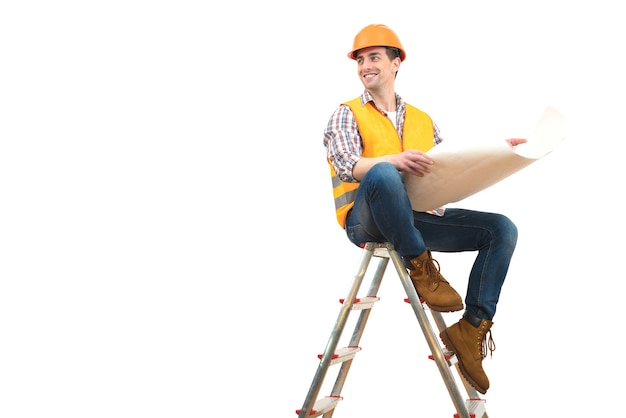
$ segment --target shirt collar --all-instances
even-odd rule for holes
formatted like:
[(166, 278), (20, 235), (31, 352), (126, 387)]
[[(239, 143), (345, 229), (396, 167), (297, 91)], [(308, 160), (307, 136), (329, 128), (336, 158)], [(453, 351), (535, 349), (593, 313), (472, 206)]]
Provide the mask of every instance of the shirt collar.
[[(382, 111), (375, 103), (373, 98), (369, 92), (369, 91), (365, 90), (361, 96), (361, 102), (363, 106), (367, 103), (370, 102), (380, 111)], [(402, 98), (396, 93), (395, 96), (396, 96), (397, 110), (401, 112), (403, 111), (406, 105), (406, 104)]]

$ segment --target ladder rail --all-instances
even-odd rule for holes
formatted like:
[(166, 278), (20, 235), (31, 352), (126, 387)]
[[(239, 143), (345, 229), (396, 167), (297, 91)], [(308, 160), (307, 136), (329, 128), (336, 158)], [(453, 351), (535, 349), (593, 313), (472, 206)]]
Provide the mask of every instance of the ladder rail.
[[(309, 416), (321, 389), (323, 383), (331, 362), (332, 358), (337, 346), (358, 292), (373, 254), (371, 246), (366, 246), (362, 254), (354, 279), (352, 286), (343, 304), (322, 356), (305, 400), (298, 416), (300, 418), (304, 418)], [(348, 363), (353, 362), (349, 359)]]
[[(364, 309), (360, 314), (351, 338), (349, 342), (349, 346), (358, 346), (362, 337), (371, 309)], [(373, 296), (377, 295), (389, 260), (384, 258), (380, 259), (369, 289), (367, 295), (369, 296)]]
[[(364, 309), (360, 313), (352, 335), (348, 346), (358, 346), (359, 344), (372, 309)], [(372, 296), (377, 295), (389, 261), (389, 258), (380, 258), (369, 289), (367, 295)], [(353, 358), (342, 363), (341, 367), (338, 373), (335, 383), (331, 392), (331, 396), (340, 396), (353, 360)], [(367, 243), (364, 248), (364, 251), (374, 251), (374, 243)], [(322, 418), (332, 418), (335, 408), (324, 414)]]
[[(447, 328), (446, 323), (441, 312), (433, 311), (431, 309), (431, 314), (439, 332), (440, 332)], [(461, 380), (470, 399), (476, 399), (480, 398), (480, 394), (476, 390), (475, 388), (468, 383), (466, 379), (462, 378), (459, 380)], [(458, 374), (461, 376), (460, 366), (459, 366), (458, 361), (455, 365)], [(481, 418), (488, 418), (486, 411)]]
[(399, 255), (393, 248), (391, 244), (385, 243), (390, 256), (400, 278), (414, 312), (422, 329), (424, 335), (454, 405), (458, 413), (460, 418), (470, 418), (464, 399), (460, 392), (450, 369), (449, 364), (437, 339), (416, 291), (409, 277), (405, 266)]

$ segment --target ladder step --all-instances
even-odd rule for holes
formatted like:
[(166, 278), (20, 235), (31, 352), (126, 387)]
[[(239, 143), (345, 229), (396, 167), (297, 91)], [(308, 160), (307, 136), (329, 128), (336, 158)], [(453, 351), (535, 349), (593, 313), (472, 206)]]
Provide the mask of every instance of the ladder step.
[[(308, 417), (316, 417), (322, 415), (335, 408), (339, 401), (343, 399), (341, 396), (329, 396), (320, 399), (316, 401)], [(295, 413), (299, 415), (302, 409), (298, 409)]]
[[(449, 366), (456, 365), (454, 364), (458, 363), (458, 359), (455, 353), (453, 352), (448, 351), (444, 351), (443, 353), (445, 358), (446, 359)], [(429, 359), (434, 360), (434, 356), (432, 354), (427, 356)]]
[[(367, 297), (359, 298), (355, 298), (353, 302), (352, 310), (357, 310), (368, 309), (372, 307), (374, 303), (380, 300), (380, 298), (376, 296), (365, 296)], [(344, 300), (343, 298), (338, 301), (342, 304), (344, 303), (345, 299)]]
[[(333, 364), (341, 363), (350, 359), (354, 358), (357, 352), (361, 351), (361, 347), (355, 346), (350, 346), (338, 349), (333, 355), (331, 360), (330, 365), (335, 365)], [(318, 354), (318, 358), (321, 359), (323, 356), (323, 354)]]
[(387, 248), (385, 247), (378, 247), (373, 250), (373, 256), (383, 258), (389, 258), (389, 252)]
[[(486, 410), (485, 405), (486, 400), (481, 398), (471, 398), (466, 400), (465, 404), (471, 418), (482, 418), (486, 414)], [(458, 413), (454, 413), (454, 418), (459, 418)]]
[[(419, 298), (421, 304), (423, 304), (423, 308), (426, 310), (428, 309), (428, 305), (427, 305), (422, 297)], [(410, 303), (410, 299), (408, 298), (404, 298), (404, 302), (409, 303)]]

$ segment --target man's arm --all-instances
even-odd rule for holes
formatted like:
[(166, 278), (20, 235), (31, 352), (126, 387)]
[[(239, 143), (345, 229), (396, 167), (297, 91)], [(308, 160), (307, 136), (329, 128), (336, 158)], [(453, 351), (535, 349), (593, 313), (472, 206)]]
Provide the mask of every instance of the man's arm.
[[(362, 147), (356, 119), (348, 106), (340, 106), (331, 117), (324, 133), (324, 145), (327, 151), (327, 157), (341, 180), (348, 182), (361, 181), (367, 172), (376, 164), (382, 162), (389, 162), (399, 171), (409, 173), (421, 177), (430, 172), (429, 166), (434, 163), (424, 152), (416, 150), (408, 150), (401, 153), (369, 158), (362, 157), (361, 153)], [(435, 127), (435, 143), (442, 142)]]
[(412, 174), (421, 177), (430, 172), (429, 166), (434, 163), (424, 152), (416, 150), (408, 150), (398, 154), (391, 154), (384, 156), (372, 158), (362, 158), (354, 165), (352, 173), (354, 177), (360, 181), (371, 168), (376, 164), (382, 162), (390, 162), (398, 171)]

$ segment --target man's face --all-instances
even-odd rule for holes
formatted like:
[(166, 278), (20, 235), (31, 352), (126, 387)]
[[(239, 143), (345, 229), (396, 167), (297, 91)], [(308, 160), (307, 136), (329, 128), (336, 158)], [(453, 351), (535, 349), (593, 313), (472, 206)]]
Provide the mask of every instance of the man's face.
[(400, 58), (395, 58), (394, 60), (390, 60), (386, 52), (386, 48), (382, 47), (369, 47), (358, 51), (356, 59), (358, 67), (358, 75), (366, 89), (371, 90), (379, 90), (385, 88), (393, 88), (395, 74), (399, 68)]

